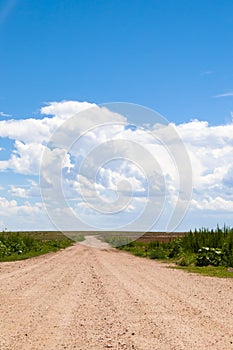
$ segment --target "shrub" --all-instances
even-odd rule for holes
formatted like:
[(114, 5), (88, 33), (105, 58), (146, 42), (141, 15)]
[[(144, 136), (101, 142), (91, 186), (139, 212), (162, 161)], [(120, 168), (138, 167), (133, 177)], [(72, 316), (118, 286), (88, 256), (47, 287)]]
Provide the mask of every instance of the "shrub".
[(13, 257), (17, 260), (17, 255), (21, 255), (20, 258), (28, 257), (38, 255), (42, 253), (46, 253), (50, 251), (55, 251), (61, 248), (64, 248), (70, 245), (72, 241), (68, 239), (60, 240), (56, 240), (44, 241), (36, 239), (34, 236), (20, 233), (2, 232), (0, 235), (0, 257), (2, 260), (11, 259)]
[(169, 253), (168, 257), (171, 258), (173, 258), (179, 256), (183, 251), (183, 240), (181, 238), (178, 238), (174, 239), (171, 243), (170, 241), (169, 248)]
[(10, 254), (10, 250), (4, 243), (0, 241), (0, 256), (2, 257), (6, 256)]
[(195, 265), (196, 263), (196, 255), (194, 254), (185, 254), (181, 256), (177, 261), (177, 265), (182, 266), (186, 266)]
[(197, 255), (196, 265), (199, 266), (207, 266), (209, 265), (218, 266), (223, 264), (223, 254), (222, 250), (215, 248), (205, 247), (200, 248)]
[(148, 257), (152, 259), (166, 259), (167, 257), (167, 253), (162, 247), (158, 247), (153, 249), (148, 252)]

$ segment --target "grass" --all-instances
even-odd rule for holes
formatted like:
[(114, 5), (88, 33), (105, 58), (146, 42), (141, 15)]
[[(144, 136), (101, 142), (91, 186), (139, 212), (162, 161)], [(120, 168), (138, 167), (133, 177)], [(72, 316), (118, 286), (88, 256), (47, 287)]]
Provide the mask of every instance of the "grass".
[(196, 266), (174, 266), (171, 268), (181, 269), (191, 273), (197, 273), (203, 275), (212, 277), (227, 278), (233, 278), (233, 272), (228, 271), (228, 269), (227, 267), (219, 266), (218, 267), (212, 266), (202, 266), (204, 267)]
[(126, 251), (134, 255), (139, 257), (146, 258), (155, 259), (162, 262), (167, 263), (171, 262), (174, 263), (174, 266), (170, 266), (167, 268), (174, 268), (183, 270), (191, 273), (195, 273), (203, 275), (212, 277), (227, 278), (233, 278), (233, 271), (228, 271), (228, 268), (224, 266), (197, 266), (193, 265), (194, 258), (192, 254), (185, 258), (186, 261), (190, 261), (191, 265), (185, 266), (175, 264), (180, 264), (181, 259), (168, 258), (165, 252), (158, 250), (152, 250), (150, 251), (148, 247), (140, 242), (135, 242), (123, 247), (119, 247), (118, 249)]
[[(74, 241), (79, 241), (84, 239), (84, 232), (79, 232), (67, 231), (67, 235), (62, 232), (58, 231), (20, 231), (18, 232), (13, 232), (11, 233), (19, 234), (23, 236), (32, 237), (36, 240), (45, 241), (59, 241), (63, 240), (70, 239)], [(10, 232), (5, 232), (5, 234), (10, 234)]]
[[(196, 273), (208, 276), (226, 278), (233, 278), (233, 272), (229, 271), (233, 269), (233, 229), (224, 227), (223, 229), (218, 228), (214, 231), (203, 228), (198, 231), (183, 233), (177, 237), (169, 238), (165, 235), (149, 235), (150, 241), (143, 241), (143, 237), (138, 239), (138, 241), (132, 241), (134, 237), (136, 240), (138, 236), (136, 233), (110, 232), (96, 232), (95, 234), (102, 237), (102, 240), (106, 241), (119, 249), (127, 251), (137, 256), (146, 258), (155, 259), (166, 262), (172, 262), (176, 264), (175, 268), (182, 269), (187, 272)], [(9, 261), (26, 259), (51, 252), (54, 252), (67, 247), (78, 241), (82, 241), (86, 232), (67, 232), (67, 238), (63, 233), (55, 231), (37, 231), (33, 232), (4, 232), (0, 233), (0, 261)], [(157, 241), (158, 237), (163, 238), (162, 241)]]
[(74, 244), (74, 242), (81, 241), (84, 239), (84, 235), (76, 233), (74, 236), (74, 240), (71, 239), (59, 232), (41, 232), (38, 231), (34, 232), (4, 232), (0, 233), (0, 262), (9, 261), (22, 260), (45, 254), (52, 252), (55, 252), (61, 249), (64, 249)]
[(225, 226), (221, 229), (217, 226), (216, 230), (211, 230), (203, 228), (202, 229), (180, 234), (178, 237), (173, 237), (166, 235), (148, 235), (147, 239), (141, 238), (135, 241), (128, 242), (129, 237), (122, 235), (109, 235), (104, 239), (107, 241), (118, 249), (128, 251), (136, 256), (159, 260), (166, 262), (172, 262), (178, 266), (176, 267), (186, 271), (214, 277), (233, 278), (233, 273), (230, 269), (233, 269), (233, 229)]
[(39, 250), (35, 249), (33, 249), (27, 252), (24, 252), (20, 254), (16, 252), (12, 253), (9, 255), (4, 256), (0, 256), (0, 262), (8, 261), (23, 260), (42, 255), (52, 252), (55, 252), (61, 249), (67, 248), (67, 247), (72, 245), (74, 242), (70, 240), (66, 239), (68, 240), (60, 241), (59, 243), (56, 241), (52, 241), (44, 242), (40, 245), (40, 249)]

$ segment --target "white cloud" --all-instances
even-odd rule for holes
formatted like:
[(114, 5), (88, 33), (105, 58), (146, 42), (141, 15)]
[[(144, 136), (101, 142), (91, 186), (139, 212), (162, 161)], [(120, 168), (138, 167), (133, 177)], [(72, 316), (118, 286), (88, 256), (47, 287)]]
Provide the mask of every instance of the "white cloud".
[[(193, 176), (193, 197), (191, 203), (192, 210), (199, 211), (225, 211), (230, 212), (233, 207), (233, 124), (210, 126), (208, 122), (195, 120), (177, 125), (171, 124), (166, 128), (154, 124), (148, 132), (137, 127), (133, 130), (125, 128), (124, 124), (128, 120), (123, 116), (109, 111), (106, 107), (101, 108), (87, 102), (65, 101), (61, 102), (53, 102), (41, 108), (41, 113), (46, 116), (41, 119), (33, 119), (0, 121), (0, 137), (7, 137), (14, 140), (14, 149), (8, 160), (0, 160), (0, 168), (2, 172), (8, 170), (17, 174), (38, 176), (40, 170), (42, 153), (46, 151), (48, 156), (44, 161), (41, 185), (48, 188), (48, 194), (60, 186), (60, 174), (59, 169), (63, 167), (63, 190), (68, 201), (72, 201), (74, 207), (88, 217), (90, 213), (87, 203), (82, 202), (81, 194), (93, 205), (99, 200), (103, 210), (110, 208), (120, 193), (123, 203), (129, 203), (126, 212), (139, 211), (145, 204), (147, 193), (147, 181), (151, 181), (152, 187), (151, 193), (159, 197), (159, 193), (165, 190), (168, 203), (172, 205), (177, 201), (179, 185), (179, 172), (175, 161), (169, 149), (162, 145), (158, 140), (165, 140), (170, 149), (177, 143), (170, 132), (174, 127), (186, 146), (191, 161), (193, 172), (186, 177)], [(26, 182), (20, 186), (11, 184), (9, 192), (12, 198), (30, 199), (39, 195), (39, 184)], [(35, 205), (28, 203), (19, 205), (16, 201), (2, 198), (2, 208), (15, 215), (21, 212), (36, 213), (40, 208), (39, 204)], [(106, 159), (112, 160), (119, 155), (119, 148), (123, 161), (118, 163), (113, 161), (106, 164)], [(87, 157), (89, 161), (84, 171), (80, 174), (80, 170)], [(156, 160), (155, 166), (151, 166), (151, 156)], [(52, 138), (52, 147), (45, 145)], [(80, 112), (76, 119), (70, 117)], [(51, 138), (56, 130), (56, 137)], [(133, 201), (128, 202), (130, 195)], [(84, 130), (89, 131), (82, 136)], [(89, 130), (94, 123), (95, 127)], [(66, 126), (59, 129), (62, 124)]]
[(63, 119), (67, 119), (72, 117), (76, 114), (92, 107), (97, 107), (97, 105), (93, 103), (93, 104), (88, 102), (68, 101), (63, 101), (59, 102), (50, 102), (45, 106), (41, 108), (41, 114), (55, 116), (58, 118)]
[(53, 102), (49, 105), (41, 108), (41, 114), (48, 115), (52, 114), (52, 117), (45, 117), (41, 119), (37, 119), (31, 118), (28, 119), (0, 121), (0, 137), (7, 137), (13, 140), (21, 141), (25, 143), (34, 143), (36, 142), (46, 144), (49, 139), (54, 132), (64, 121), (64, 119), (68, 119), (74, 115), (78, 113), (94, 106), (95, 105), (85, 102), (82, 103), (73, 101), (66, 101), (62, 102)]
[(216, 98), (227, 97), (232, 97), (233, 95), (233, 91), (231, 91), (224, 93), (215, 95), (214, 97)]
[(10, 197), (27, 198), (40, 198), (40, 188), (38, 183), (32, 180), (27, 180), (27, 183), (23, 185), (20, 186), (10, 185), (10, 190), (9, 188), (8, 193), (12, 196)]
[(191, 207), (195, 208), (199, 210), (206, 210), (214, 212), (218, 211), (225, 212), (230, 212), (230, 214), (233, 210), (233, 200), (225, 200), (224, 198), (217, 196), (219, 197), (211, 198), (213, 197), (208, 197), (201, 200), (197, 200), (193, 199), (191, 202)]
[(56, 126), (54, 122), (48, 118), (41, 119), (35, 119), (31, 118), (29, 119), (13, 120), (15, 119), (4, 121), (0, 121), (0, 137), (7, 137), (14, 140), (25, 142), (46, 142), (51, 133), (55, 130)]
[(11, 195), (17, 197), (26, 198), (28, 197), (27, 192), (27, 190), (26, 189), (22, 187), (19, 187), (12, 185), (11, 184), (10, 189), (9, 191)]
[(41, 159), (45, 146), (39, 143), (25, 143), (15, 140), (15, 148), (8, 161), (0, 161), (0, 170), (5, 171), (3, 170), (9, 169), (16, 173), (20, 174), (29, 175), (38, 175), (39, 173)]
[(13, 199), (11, 200), (5, 197), (0, 197), (0, 229), (6, 227), (8, 231), (14, 230), (12, 231), (38, 230), (51, 230), (55, 228), (49, 221), (41, 201), (35, 202), (37, 203), (32, 203), (28, 200), (22, 201), (24, 199), (20, 199), (20, 202)]
[(86, 102), (82, 103), (71, 101), (67, 101), (63, 102), (55, 102), (48, 106), (42, 108), (41, 111), (44, 114), (49, 114), (53, 113), (53, 118), (46, 117), (42, 119), (25, 119), (18, 120), (0, 121), (0, 137), (4, 138), (7, 137), (15, 141), (15, 148), (11, 156), (8, 161), (0, 161), (0, 170), (2, 171), (8, 169), (21, 174), (38, 174), (39, 170), (41, 157), (47, 143), (56, 129), (63, 123), (65, 118), (68, 118), (74, 114), (84, 110), (93, 106), (92, 104)]
[(0, 117), (11, 117), (12, 115), (5, 113), (0, 111)]
[(188, 150), (191, 161), (193, 166), (194, 188), (203, 190), (209, 186), (219, 185), (222, 181), (232, 163), (233, 141), (233, 124), (216, 126), (210, 127), (207, 122), (202, 122), (195, 120), (189, 123), (179, 125), (176, 127)]
[(16, 200), (8, 200), (8, 199), (4, 197), (0, 197), (0, 213), (1, 217), (11, 217), (11, 215), (24, 215), (22, 214), (29, 215), (34, 215), (39, 213), (42, 209), (42, 205), (41, 203), (37, 203), (33, 206), (30, 202), (26, 202), (22, 204), (18, 204)]

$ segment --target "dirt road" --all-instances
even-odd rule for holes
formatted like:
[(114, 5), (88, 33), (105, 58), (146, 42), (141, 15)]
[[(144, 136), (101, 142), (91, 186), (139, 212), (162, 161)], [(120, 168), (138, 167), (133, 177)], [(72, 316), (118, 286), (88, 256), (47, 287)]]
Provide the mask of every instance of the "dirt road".
[(198, 349), (203, 350), (210, 349), (233, 350), (233, 281), (194, 275), (178, 270), (166, 268), (163, 264), (151, 260), (143, 259), (112, 249), (98, 249), (79, 244), (62, 251), (21, 262), (0, 263), (0, 350), (37, 350), (74, 349), (85, 350), (114, 349), (161, 350)]

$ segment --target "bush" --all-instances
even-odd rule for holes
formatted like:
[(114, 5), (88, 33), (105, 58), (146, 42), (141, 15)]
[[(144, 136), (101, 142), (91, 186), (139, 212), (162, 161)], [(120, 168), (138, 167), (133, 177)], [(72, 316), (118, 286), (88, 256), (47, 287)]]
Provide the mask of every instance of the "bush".
[(181, 256), (180, 259), (177, 260), (177, 265), (182, 266), (186, 266), (195, 265), (196, 263), (196, 255), (194, 254), (185, 254)]
[(171, 242), (169, 244), (169, 253), (168, 257), (171, 258), (173, 258), (179, 256), (183, 251), (183, 240), (181, 238), (177, 238), (175, 239)]
[(6, 256), (10, 254), (10, 250), (4, 243), (0, 241), (0, 257), (2, 257)]
[(152, 259), (167, 259), (167, 253), (163, 248), (159, 247), (153, 249), (148, 252), (148, 257)]
[(21, 259), (25, 257), (29, 257), (39, 255), (42, 253), (46, 253), (50, 251), (55, 251), (61, 248), (65, 248), (71, 245), (72, 241), (68, 239), (60, 240), (56, 240), (44, 241), (36, 239), (35, 240), (35, 236), (19, 233), (2, 232), (4, 233), (0, 233), (0, 257), (2, 260), (17, 259), (19, 254)]
[(206, 247), (202, 247), (198, 252), (196, 263), (197, 266), (206, 266), (210, 265), (217, 266), (223, 265), (223, 254), (222, 250), (215, 248)]

